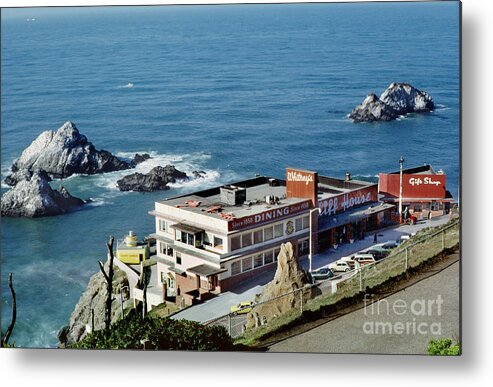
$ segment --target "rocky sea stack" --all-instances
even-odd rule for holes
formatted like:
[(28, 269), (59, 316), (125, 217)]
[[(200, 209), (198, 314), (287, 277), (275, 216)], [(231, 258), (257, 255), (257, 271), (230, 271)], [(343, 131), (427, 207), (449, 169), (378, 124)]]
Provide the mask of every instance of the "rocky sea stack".
[(45, 171), (41, 170), (37, 170), (30, 172), (23, 170), (23, 173), (19, 173), (18, 178), (22, 177), (22, 181), (18, 181), (16, 185), (2, 196), (1, 205), (1, 215), (12, 217), (32, 217), (51, 216), (63, 214), (79, 209), (85, 202), (81, 199), (74, 197), (63, 187), (58, 190), (54, 190), (49, 184), (49, 177)]
[(355, 107), (348, 117), (355, 122), (389, 121), (410, 113), (419, 113), (432, 111), (435, 107), (432, 98), (425, 92), (418, 89), (407, 83), (392, 83), (381, 95), (379, 99), (375, 94), (369, 94), (361, 104)]
[[(282, 244), (278, 259), (277, 269), (273, 280), (265, 286), (261, 293), (255, 297), (255, 303), (262, 303), (269, 300), (274, 300), (260, 305), (254, 308), (247, 316), (247, 328), (257, 327), (269, 322), (273, 318), (277, 317), (299, 306), (302, 298), (304, 303), (319, 294), (320, 290), (307, 285), (312, 283), (311, 275), (302, 268), (295, 253), (291, 242), (288, 243)], [(300, 298), (300, 292), (304, 294)]]
[(122, 160), (105, 150), (97, 150), (92, 143), (87, 140), (86, 136), (81, 134), (72, 122), (68, 121), (55, 132), (48, 130), (42, 133), (24, 150), (19, 158), (15, 161), (11, 167), (12, 174), (5, 179), (6, 184), (13, 186), (20, 180), (19, 173), (26, 174), (42, 168), (51, 178), (65, 178), (75, 174), (94, 174), (128, 169), (134, 167), (135, 163)]
[(172, 165), (166, 165), (165, 167), (159, 166), (155, 167), (148, 174), (136, 173), (128, 175), (117, 181), (117, 185), (120, 191), (126, 191), (149, 192), (160, 190), (168, 190), (169, 188), (168, 183), (174, 183), (180, 180), (188, 180), (189, 178), (186, 173), (178, 170)]

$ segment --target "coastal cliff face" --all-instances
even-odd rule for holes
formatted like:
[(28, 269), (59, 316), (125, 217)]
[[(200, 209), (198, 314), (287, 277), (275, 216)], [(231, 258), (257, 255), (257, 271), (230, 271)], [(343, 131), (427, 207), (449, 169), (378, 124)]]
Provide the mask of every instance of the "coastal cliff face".
[(73, 196), (63, 187), (58, 190), (53, 190), (49, 184), (49, 179), (45, 171), (41, 170), (37, 170), (32, 173), (24, 169), (23, 172), (18, 174), (18, 178), (23, 178), (16, 185), (2, 196), (1, 203), (1, 215), (12, 217), (31, 217), (50, 216), (64, 214), (78, 209), (86, 203), (82, 200)]
[[(58, 335), (60, 343), (60, 347), (64, 347), (80, 341), (91, 331), (92, 322), (91, 308), (94, 312), (94, 330), (100, 330), (105, 328), (105, 304), (108, 293), (105, 279), (100, 271), (91, 277), (87, 287), (81, 296), (70, 318), (69, 325), (62, 328)], [(113, 292), (112, 313), (111, 322), (114, 323), (122, 318), (121, 311), (121, 300), (120, 295), (123, 287), (123, 300), (129, 300), (129, 285), (127, 276), (122, 270), (114, 265)], [(109, 263), (105, 263), (106, 270)]]
[(128, 169), (133, 167), (134, 163), (121, 160), (106, 150), (97, 150), (92, 143), (87, 140), (86, 136), (81, 134), (72, 122), (68, 121), (55, 132), (49, 130), (42, 133), (24, 150), (19, 158), (15, 161), (11, 167), (12, 174), (5, 179), (6, 184), (13, 186), (18, 182), (18, 171), (25, 170), (32, 173), (35, 169), (43, 169), (51, 178), (65, 178), (77, 173), (86, 174), (93, 174)]
[(356, 122), (389, 121), (410, 113), (418, 113), (431, 111), (435, 108), (433, 100), (429, 94), (416, 88), (408, 83), (392, 83), (381, 95), (379, 99), (375, 94), (369, 94), (361, 104), (355, 107), (348, 117)]

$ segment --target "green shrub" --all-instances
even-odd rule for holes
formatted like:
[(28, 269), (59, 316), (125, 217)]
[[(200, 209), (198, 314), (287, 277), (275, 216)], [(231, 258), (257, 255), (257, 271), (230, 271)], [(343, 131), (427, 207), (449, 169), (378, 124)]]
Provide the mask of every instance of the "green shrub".
[(460, 355), (460, 346), (458, 342), (452, 346), (452, 339), (438, 339), (436, 340), (430, 340), (428, 347), (428, 354), (432, 355), (436, 355), (455, 356)]
[(157, 318), (147, 317), (143, 318), (136, 313), (132, 313), (125, 318), (112, 325), (109, 330), (96, 331), (88, 335), (80, 342), (75, 344), (71, 348), (96, 349), (143, 349), (142, 340), (148, 340), (148, 345), (151, 349), (168, 350), (193, 350), (202, 351), (233, 350), (234, 346), (231, 338), (224, 327), (214, 326), (205, 326), (197, 322), (185, 320), (175, 320), (167, 318)]

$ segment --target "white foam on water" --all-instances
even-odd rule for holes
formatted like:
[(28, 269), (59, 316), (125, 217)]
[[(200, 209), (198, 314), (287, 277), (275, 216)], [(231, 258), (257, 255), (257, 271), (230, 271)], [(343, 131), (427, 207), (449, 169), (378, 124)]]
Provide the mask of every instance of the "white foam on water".
[(116, 87), (118, 88), (132, 88), (134, 87), (134, 83), (128, 82), (130, 83), (127, 83), (126, 85), (122, 85)]

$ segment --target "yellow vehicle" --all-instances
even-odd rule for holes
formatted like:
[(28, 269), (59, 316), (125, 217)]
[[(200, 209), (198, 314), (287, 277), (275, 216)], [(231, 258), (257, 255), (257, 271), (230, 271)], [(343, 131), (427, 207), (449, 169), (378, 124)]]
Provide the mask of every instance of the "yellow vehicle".
[(243, 301), (238, 304), (233, 306), (230, 308), (230, 312), (235, 315), (240, 314), (245, 314), (251, 312), (252, 308), (254, 304), (252, 301)]

